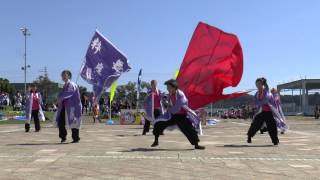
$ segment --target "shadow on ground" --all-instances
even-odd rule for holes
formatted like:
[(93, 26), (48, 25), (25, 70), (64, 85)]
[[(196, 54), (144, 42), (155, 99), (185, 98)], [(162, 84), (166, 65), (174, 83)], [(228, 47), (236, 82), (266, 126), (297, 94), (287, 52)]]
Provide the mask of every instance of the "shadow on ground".
[(134, 148), (132, 149), (120, 151), (118, 152), (150, 152), (165, 151), (171, 152), (178, 151), (191, 151), (195, 149), (164, 149), (148, 148)]
[(7, 146), (35, 146), (50, 145), (58, 145), (71, 144), (69, 143), (24, 143), (20, 144), (7, 144)]
[(215, 147), (224, 147), (239, 148), (243, 148), (258, 147), (274, 147), (274, 145), (241, 145), (231, 144), (227, 144), (229, 145), (217, 146)]

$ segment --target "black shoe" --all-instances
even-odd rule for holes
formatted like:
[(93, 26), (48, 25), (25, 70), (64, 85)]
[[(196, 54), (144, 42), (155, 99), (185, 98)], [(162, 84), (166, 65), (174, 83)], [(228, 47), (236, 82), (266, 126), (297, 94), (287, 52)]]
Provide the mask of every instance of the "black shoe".
[(260, 134), (264, 134), (265, 133), (261, 130), (260, 129)]
[(143, 132), (142, 135), (146, 135), (146, 132)]
[(29, 132), (30, 128), (30, 124), (26, 123), (25, 126), (25, 132)]
[(277, 142), (273, 142), (274, 146), (277, 146), (279, 144), (279, 140), (275, 141)]
[(164, 135), (163, 131), (161, 134), (160, 132), (160, 135)]
[(281, 133), (281, 134), (285, 134), (283, 130)]
[(151, 146), (151, 147), (155, 147), (159, 145), (160, 144), (156, 141), (154, 141), (154, 142)]
[(248, 137), (247, 142), (248, 143), (252, 143), (251, 137)]
[(195, 145), (195, 149), (202, 150), (206, 149), (205, 148), (205, 146), (197, 145)]
[(76, 139), (72, 139), (74, 140), (70, 143), (79, 143), (80, 139), (80, 138)]
[(40, 130), (35, 130), (35, 132), (40, 132)]
[(61, 141), (61, 143), (65, 143), (66, 139), (67, 138), (62, 138)]

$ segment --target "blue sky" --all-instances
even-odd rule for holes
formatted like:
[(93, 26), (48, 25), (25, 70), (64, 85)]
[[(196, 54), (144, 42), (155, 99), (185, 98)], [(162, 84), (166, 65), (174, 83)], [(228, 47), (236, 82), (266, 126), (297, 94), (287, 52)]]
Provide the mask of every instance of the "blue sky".
[[(24, 40), (19, 28), (26, 25), (30, 30), (32, 35), (28, 40), (28, 62), (31, 66), (28, 73), (28, 81), (32, 81), (41, 74), (40, 70), (47, 66), (50, 79), (60, 82), (60, 72), (64, 69), (70, 69), (76, 78), (90, 40), (96, 27), (102, 33), (127, 55), (133, 68), (129, 73), (124, 74), (120, 79), (120, 84), (129, 81), (136, 81), (139, 69), (143, 67), (143, 80), (157, 79), (161, 84), (166, 80), (173, 77), (175, 71), (180, 65), (193, 32), (198, 22), (202, 21), (237, 35), (241, 42), (244, 55), (244, 72), (241, 82), (237, 88), (230, 91), (254, 88), (254, 82), (257, 77), (266, 76), (270, 85), (274, 87), (277, 83), (297, 79), (301, 77), (314, 78), (319, 78), (320, 60), (319, 56), (320, 48), (320, 1), (314, 0), (303, 1), (291, 0), (273, 0), (263, 1), (245, 0), (241, 1), (233, 0), (160, 0), (93, 0), (89, 1), (71, 0), (40, 1), (32, 0), (25, 1), (11, 0), (2, 0), (0, 6), (0, 65), (0, 77), (8, 78), (11, 82), (23, 82), (23, 74), (21, 68), (23, 61)], [(79, 84), (89, 87), (84, 81), (79, 80)]]

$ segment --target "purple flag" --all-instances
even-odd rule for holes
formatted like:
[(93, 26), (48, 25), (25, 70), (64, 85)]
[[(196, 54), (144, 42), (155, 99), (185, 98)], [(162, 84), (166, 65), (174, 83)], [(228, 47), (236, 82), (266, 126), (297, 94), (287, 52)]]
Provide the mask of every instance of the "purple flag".
[(106, 38), (100, 33), (96, 31), (91, 41), (86, 53), (85, 60), (80, 72), (82, 78), (88, 82), (88, 83), (93, 85), (93, 90), (96, 97), (100, 96), (103, 90), (109, 88), (114, 81), (118, 79), (123, 72), (128, 72), (131, 68), (125, 55), (118, 49)]

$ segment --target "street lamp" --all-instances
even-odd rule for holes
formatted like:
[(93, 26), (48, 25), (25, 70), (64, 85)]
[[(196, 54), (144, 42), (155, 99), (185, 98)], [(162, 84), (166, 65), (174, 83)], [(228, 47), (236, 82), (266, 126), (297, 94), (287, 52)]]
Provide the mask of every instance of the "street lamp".
[(24, 70), (24, 94), (26, 95), (27, 90), (26, 86), (26, 82), (27, 68), (28, 68), (32, 67), (29, 65), (28, 66), (26, 62), (27, 58), (27, 51), (26, 53), (27, 47), (27, 36), (30, 36), (31, 35), (28, 28), (24, 27), (19, 29), (22, 31), (22, 32), (25, 38), (25, 45), (24, 60), (24, 67), (20, 68), (23, 70)]

